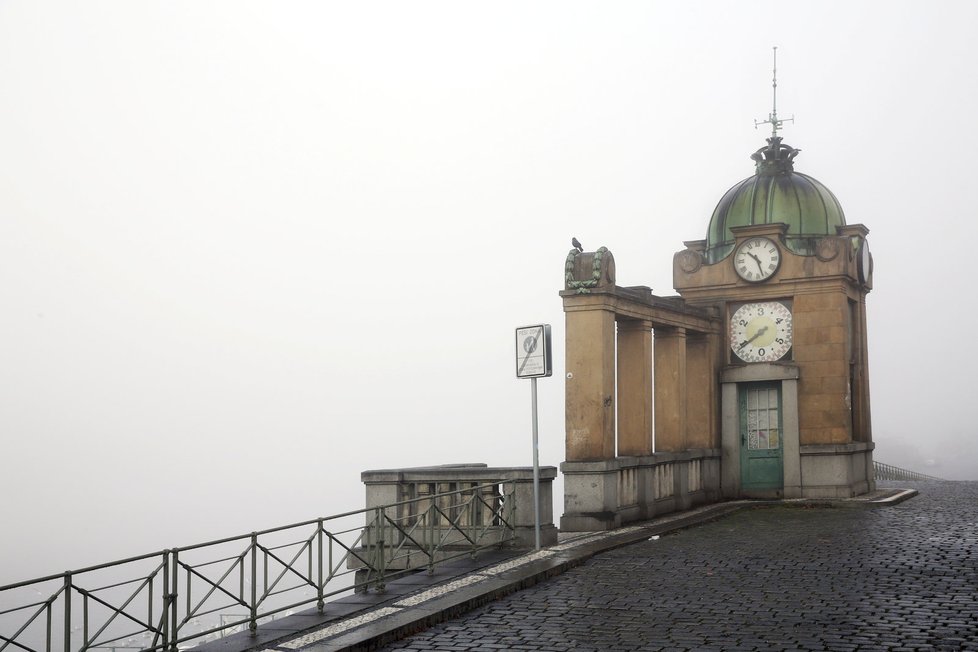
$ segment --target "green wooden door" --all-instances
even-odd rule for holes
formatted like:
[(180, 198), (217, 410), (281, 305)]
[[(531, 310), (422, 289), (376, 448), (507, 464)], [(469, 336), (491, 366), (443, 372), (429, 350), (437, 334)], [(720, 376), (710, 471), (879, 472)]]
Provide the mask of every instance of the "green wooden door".
[(741, 482), (743, 496), (755, 495), (763, 497), (780, 496), (783, 489), (783, 449), (780, 383), (752, 383), (739, 386), (741, 446)]

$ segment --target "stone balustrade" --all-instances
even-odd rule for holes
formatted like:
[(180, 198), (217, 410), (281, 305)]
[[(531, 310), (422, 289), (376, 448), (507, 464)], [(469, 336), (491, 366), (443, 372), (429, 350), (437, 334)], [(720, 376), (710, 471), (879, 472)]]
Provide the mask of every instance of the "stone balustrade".
[(613, 459), (588, 462), (565, 462), (560, 465), (565, 478), (565, 511), (560, 520), (560, 530), (565, 531), (589, 531), (614, 529), (624, 524), (721, 500), (720, 485), (720, 467), (721, 451), (717, 449), (704, 449), (670, 453), (657, 453), (647, 456), (617, 457)]
[[(366, 508), (390, 505), (394, 513), (389, 516), (407, 525), (413, 525), (418, 514), (433, 513), (433, 520), (427, 525), (444, 531), (443, 536), (461, 539), (461, 534), (449, 532), (448, 518), (456, 520), (458, 528), (507, 528), (500, 520), (501, 516), (513, 527), (516, 547), (532, 548), (534, 544), (533, 467), (491, 467), (480, 463), (363, 471), (361, 475), (366, 491)], [(548, 466), (540, 468), (540, 501), (541, 545), (556, 544), (557, 532), (553, 517), (552, 485), (557, 473), (556, 467)], [(479, 486), (480, 500), (456, 519), (453, 505), (459, 500), (458, 496), (440, 495), (452, 492), (468, 490)], [(430, 500), (434, 500), (439, 510), (431, 510)], [(504, 500), (511, 500), (513, 504), (503, 505)]]

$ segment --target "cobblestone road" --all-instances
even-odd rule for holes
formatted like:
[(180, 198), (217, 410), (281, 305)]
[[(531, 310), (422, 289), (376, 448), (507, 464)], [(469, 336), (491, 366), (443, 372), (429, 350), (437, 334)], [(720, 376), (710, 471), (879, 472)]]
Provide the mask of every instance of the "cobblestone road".
[(562, 575), (385, 648), (389, 650), (429, 651), (576, 650), (978, 650), (978, 483), (883, 483), (920, 489), (920, 495), (896, 506), (875, 508), (763, 508), (741, 511), (719, 521), (605, 553)]

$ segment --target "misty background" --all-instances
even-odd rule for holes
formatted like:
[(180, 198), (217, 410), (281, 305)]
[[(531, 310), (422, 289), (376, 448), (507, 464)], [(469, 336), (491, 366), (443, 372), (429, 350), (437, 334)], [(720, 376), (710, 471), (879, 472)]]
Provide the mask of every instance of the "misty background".
[(770, 132), (753, 126), (771, 111), (771, 47), (778, 44), (778, 107), (787, 143), (802, 150), (795, 168), (824, 182), (839, 198), (849, 223), (865, 223), (876, 266), (868, 310), (875, 459), (948, 479), (978, 479), (978, 439), (974, 423), (976, 198), (974, 173), (978, 4), (960, 2), (615, 2), (307, 2), (95, 0), (90, 2), (0, 1), (0, 583), (363, 507), (362, 469), (449, 463), (530, 464), (530, 387), (514, 377), (514, 327), (535, 323), (553, 324), (555, 377), (540, 380), (541, 464), (557, 465), (563, 458), (563, 264), (573, 235), (590, 251), (606, 245), (615, 255), (619, 285), (650, 285), (656, 294), (670, 295), (672, 254), (705, 234), (713, 208), (729, 186), (754, 173), (749, 156)]

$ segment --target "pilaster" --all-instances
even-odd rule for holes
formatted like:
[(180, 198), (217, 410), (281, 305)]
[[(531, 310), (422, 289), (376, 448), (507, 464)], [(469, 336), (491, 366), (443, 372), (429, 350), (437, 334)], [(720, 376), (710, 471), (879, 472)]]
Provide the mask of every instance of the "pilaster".
[(641, 456), (653, 454), (653, 347), (652, 324), (646, 320), (620, 320), (618, 324), (618, 456)]
[(654, 331), (654, 446), (656, 452), (679, 452), (687, 449), (686, 416), (687, 409), (686, 354), (686, 328), (673, 328), (657, 327)]
[(565, 312), (566, 334), (565, 427), (566, 461), (592, 461), (615, 458), (615, 390), (615, 314), (611, 310), (599, 309)]
[(716, 425), (717, 401), (716, 388), (717, 380), (715, 335), (702, 333), (689, 333), (686, 339), (686, 383), (687, 393), (686, 428), (687, 434), (686, 447), (693, 449), (715, 448), (719, 446), (716, 436)]

